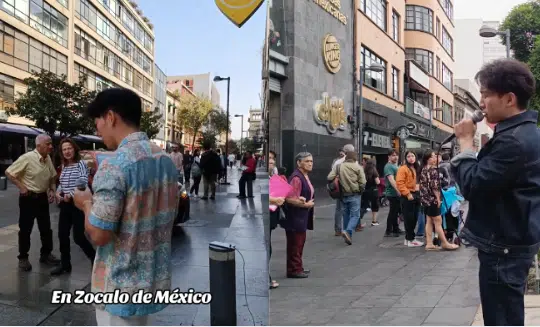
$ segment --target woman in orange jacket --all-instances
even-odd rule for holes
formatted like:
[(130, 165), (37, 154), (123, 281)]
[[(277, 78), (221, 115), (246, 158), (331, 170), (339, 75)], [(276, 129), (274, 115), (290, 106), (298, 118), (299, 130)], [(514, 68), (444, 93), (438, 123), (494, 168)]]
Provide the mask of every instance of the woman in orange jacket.
[(404, 244), (409, 247), (416, 247), (423, 246), (423, 243), (415, 239), (415, 229), (417, 222), (418, 215), (420, 207), (419, 196), (419, 187), (417, 181), (418, 164), (416, 154), (410, 150), (405, 153), (406, 159), (405, 164), (399, 168), (396, 177), (396, 184), (401, 197), (402, 212), (404, 217), (405, 233), (406, 235)]

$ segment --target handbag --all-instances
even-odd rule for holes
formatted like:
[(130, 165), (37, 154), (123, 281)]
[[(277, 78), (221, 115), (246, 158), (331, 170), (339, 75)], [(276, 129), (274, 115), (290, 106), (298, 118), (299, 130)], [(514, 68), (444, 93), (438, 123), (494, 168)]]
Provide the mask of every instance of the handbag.
[(332, 199), (342, 199), (343, 195), (343, 192), (342, 187), (340, 181), (340, 165), (336, 165), (336, 171), (337, 169), (336, 175), (333, 180), (329, 181), (327, 184), (327, 191), (329, 195)]

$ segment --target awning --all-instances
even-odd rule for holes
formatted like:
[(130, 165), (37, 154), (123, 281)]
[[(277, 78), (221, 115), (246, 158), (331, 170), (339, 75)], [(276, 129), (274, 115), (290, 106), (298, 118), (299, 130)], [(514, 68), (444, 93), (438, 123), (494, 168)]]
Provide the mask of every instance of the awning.
[(30, 127), (23, 125), (12, 124), (6, 123), (0, 123), (0, 132), (4, 132), (21, 134), (29, 136), (36, 136), (40, 134), (40, 132)]

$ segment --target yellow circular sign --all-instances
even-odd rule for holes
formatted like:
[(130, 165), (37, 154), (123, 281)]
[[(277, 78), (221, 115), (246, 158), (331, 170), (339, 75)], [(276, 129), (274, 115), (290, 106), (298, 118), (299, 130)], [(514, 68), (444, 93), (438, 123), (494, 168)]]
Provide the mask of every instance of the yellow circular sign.
[(336, 37), (328, 33), (323, 40), (323, 59), (326, 67), (331, 73), (335, 74), (340, 70), (341, 66), (341, 62), (340, 57), (341, 53), (340, 49), (340, 45)]
[(223, 14), (237, 26), (240, 27), (247, 21), (248, 21), (264, 2), (264, 0), (214, 0), (217, 6)]

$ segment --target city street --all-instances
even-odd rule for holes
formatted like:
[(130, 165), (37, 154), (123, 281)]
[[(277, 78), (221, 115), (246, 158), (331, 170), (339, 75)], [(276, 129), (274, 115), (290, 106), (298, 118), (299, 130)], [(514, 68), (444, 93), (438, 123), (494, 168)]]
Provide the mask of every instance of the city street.
[[(254, 186), (255, 198), (241, 201), (235, 198), (238, 193), (237, 181), (239, 177), (236, 170), (232, 173), (229, 169), (229, 178), (230, 186), (219, 186), (215, 201), (204, 201), (192, 198), (191, 220), (173, 236), (172, 265), (172, 288), (179, 288), (185, 290), (192, 288), (199, 292), (209, 292), (209, 269), (208, 244), (213, 241), (222, 241), (235, 244), (245, 259), (245, 282), (242, 257), (236, 252), (236, 266), (237, 312), (239, 325), (268, 325), (268, 271), (264, 227), (268, 205), (264, 198), (268, 188), (267, 173), (259, 173)], [(90, 305), (51, 305), (51, 291), (57, 289), (72, 291), (90, 286), (90, 264), (80, 249), (72, 242), (71, 246), (73, 271), (70, 275), (52, 278), (48, 275), (51, 269), (40, 265), (38, 261), (40, 244), (37, 226), (34, 227), (30, 260), (34, 267), (32, 273), (19, 272), (17, 268), (17, 221), (18, 217), (17, 190), (10, 184), (8, 191), (0, 192), (2, 212), (0, 216), (0, 259), (2, 263), (0, 270), (0, 313), (3, 325), (96, 325), (94, 308)], [(210, 305), (171, 305), (158, 314), (151, 316), (150, 325), (210, 325)], [(57, 234), (58, 210), (51, 208), (55, 247), (54, 253), (59, 256)], [(202, 196), (202, 183), (200, 193)]]
[(334, 236), (334, 205), (322, 194), (315, 210), (315, 230), (308, 233), (304, 254), (304, 267), (311, 270), (310, 277), (306, 279), (286, 279), (286, 244), (284, 230), (279, 227), (272, 234), (273, 251), (270, 265), (272, 277), (280, 283), (280, 287), (270, 291), (270, 324), (275, 325), (472, 325), (480, 303), (478, 288), (478, 263), (475, 249), (463, 247), (455, 252), (427, 252), (422, 248), (404, 248), (403, 238), (383, 238), (388, 208), (383, 208), (379, 214), (380, 226), (369, 227), (371, 214), (367, 213), (362, 222), (369, 223), (363, 232), (353, 234), (353, 246), (347, 246), (341, 237)]

